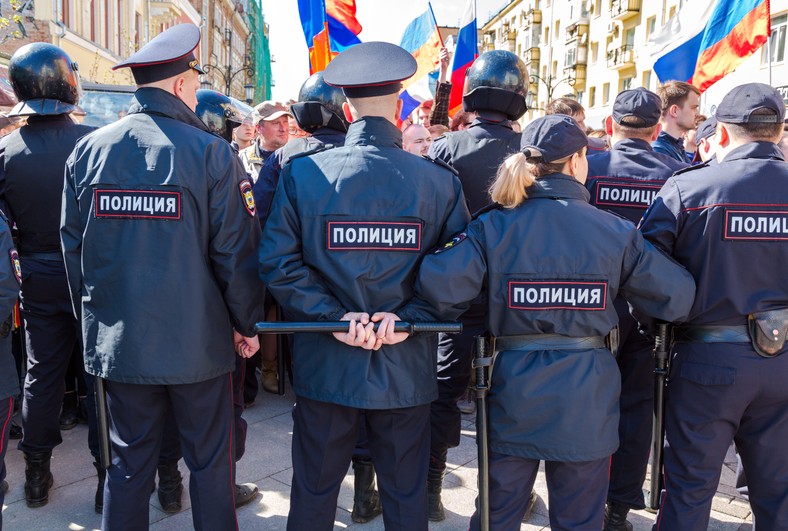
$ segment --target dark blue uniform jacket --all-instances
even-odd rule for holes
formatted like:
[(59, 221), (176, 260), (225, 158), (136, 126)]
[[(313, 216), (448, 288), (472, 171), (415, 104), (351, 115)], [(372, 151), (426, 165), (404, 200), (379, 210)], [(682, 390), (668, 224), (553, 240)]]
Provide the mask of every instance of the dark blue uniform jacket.
[(477, 117), (466, 130), (447, 133), (437, 139), (430, 147), (429, 156), (444, 161), (457, 170), (471, 211), (474, 212), (490, 204), (488, 189), (501, 163), (510, 155), (519, 151), (521, 134), (512, 130), (509, 121), (494, 121)]
[[(19, 294), (21, 275), (17, 253), (14, 247), (9, 225), (4, 215), (0, 214), (0, 322), (10, 316)], [(11, 352), (10, 336), (0, 339), (0, 387), (0, 400), (19, 394), (19, 379), (17, 373), (16, 364)]]
[(624, 217), (637, 224), (648, 206), (659, 191), (666, 180), (675, 172), (689, 166), (665, 155), (654, 151), (647, 141), (639, 139), (623, 139), (616, 143), (610, 151), (602, 152), (588, 157), (588, 174), (586, 186), (590, 193), (590, 204), (604, 210), (608, 210)]
[[(420, 259), (427, 251), (464, 227), (470, 218), (458, 178), (448, 169), (401, 149), (401, 132), (386, 119), (367, 116), (350, 124), (344, 146), (293, 159), (283, 169), (270, 216), (265, 226), (260, 253), (260, 273), (272, 295), (295, 320), (314, 321), (337, 320), (350, 311), (395, 311), (403, 320), (435, 318), (429, 306), (409, 304), (413, 291), (412, 285)], [(372, 352), (344, 345), (329, 335), (296, 334), (293, 359), (294, 389), (298, 396), (357, 408), (376, 409), (407, 407), (429, 403), (437, 397), (436, 366), (437, 337), (426, 335), (413, 337), (404, 342)]]
[(669, 179), (642, 220), (640, 228), (646, 238), (669, 253), (692, 273), (697, 283), (697, 295), (688, 319), (691, 324), (745, 325), (749, 313), (788, 307), (788, 166), (776, 145), (769, 142), (753, 142), (737, 148), (728, 154), (720, 164), (695, 166)]
[(208, 132), (200, 119), (178, 98), (157, 88), (141, 88), (136, 91), (128, 116), (81, 139), (67, 163), (61, 235), (71, 293), (76, 307), (81, 309), (86, 371), (114, 381), (138, 384), (182, 384), (203, 381), (231, 372), (235, 364), (231, 328), (252, 337), (262, 302), (263, 288), (256, 273), (256, 253), (260, 239), (260, 228), (255, 215), (250, 184), (241, 163), (228, 142)]
[(268, 216), (273, 198), (279, 179), (282, 167), (286, 164), (293, 155), (315, 149), (325, 145), (339, 146), (344, 145), (345, 133), (324, 127), (316, 130), (311, 136), (293, 139), (266, 159), (261, 168), (253, 189), (258, 218), (263, 226)]
[[(670, 321), (684, 320), (693, 299), (694, 283), (689, 273), (646, 242), (630, 222), (588, 205), (588, 191), (570, 176), (556, 174), (539, 179), (528, 190), (529, 199), (514, 209), (494, 209), (479, 216), (449, 246), (425, 257), (416, 284), (417, 295), (433, 305), (442, 318), (457, 318), (483, 289), (487, 289), (489, 330), (495, 337), (531, 334), (557, 334), (574, 337), (606, 335), (619, 320), (612, 302), (619, 292), (634, 306), (650, 316)], [(490, 407), (490, 446), (495, 452), (536, 459), (585, 462), (610, 456), (618, 446), (620, 372), (614, 358), (607, 348), (564, 351), (498, 352), (491, 378)]]

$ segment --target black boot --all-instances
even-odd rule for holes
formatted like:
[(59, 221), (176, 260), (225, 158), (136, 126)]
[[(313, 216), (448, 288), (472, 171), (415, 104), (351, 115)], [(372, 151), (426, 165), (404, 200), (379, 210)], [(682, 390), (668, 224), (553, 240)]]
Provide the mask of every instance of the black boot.
[(371, 460), (359, 458), (354, 456), (352, 459), (352, 465), (354, 472), (354, 503), (351, 518), (354, 523), (365, 523), (370, 521), (380, 514), (382, 511), (379, 495), (375, 488), (375, 473), (373, 464)]
[(49, 491), (53, 484), (53, 477), (50, 471), (51, 450), (46, 452), (24, 453), (26, 464), (25, 477), (26, 479), (24, 487), (27, 506), (31, 508), (35, 508), (43, 506), (47, 504)]
[(74, 428), (78, 422), (78, 399), (75, 391), (69, 391), (64, 394), (61, 413), (59, 420), (59, 425), (61, 430), (69, 430)]
[(430, 467), (428, 471), (427, 485), (428, 493), (428, 517), (429, 521), (436, 522), (443, 521), (445, 518), (444, 508), (441, 499), (442, 484), (445, 472), (445, 469), (438, 469)]
[(605, 526), (603, 531), (633, 531), (633, 526), (626, 518), (629, 511), (629, 507), (614, 502), (608, 501), (605, 510)]
[(158, 475), (159, 479), (158, 488), (158, 498), (163, 511), (168, 514), (174, 514), (180, 512), (182, 508), (182, 492), (183, 490), (181, 473), (178, 469), (178, 461), (169, 461), (158, 464)]
[(97, 514), (102, 514), (103, 510), (103, 500), (104, 488), (106, 477), (106, 471), (98, 461), (93, 463), (97, 471), (97, 479), (98, 479), (94, 502), (94, 509)]

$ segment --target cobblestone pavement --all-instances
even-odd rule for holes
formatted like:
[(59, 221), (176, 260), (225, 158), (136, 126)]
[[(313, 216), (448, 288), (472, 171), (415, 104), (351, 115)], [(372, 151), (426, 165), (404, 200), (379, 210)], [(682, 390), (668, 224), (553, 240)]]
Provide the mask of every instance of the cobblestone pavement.
[[(85, 530), (100, 529), (100, 516), (93, 512), (93, 500), (96, 484), (95, 470), (87, 446), (87, 427), (82, 425), (63, 433), (64, 443), (53, 452), (52, 470), (55, 479), (48, 506), (31, 510), (25, 505), (23, 488), (24, 466), (22, 453), (16, 449), (16, 441), (11, 441), (6, 460), (10, 490), (6, 496), (3, 517), (4, 529), (30, 531)], [(289, 492), (292, 472), (290, 453), (292, 422), (290, 412), (294, 397), (289, 393), (282, 397), (261, 392), (256, 404), (244, 413), (249, 425), (246, 454), (238, 465), (238, 482), (255, 482), (263, 493), (256, 501), (238, 510), (239, 529), (285, 530), (289, 504)], [(477, 473), (474, 418), (465, 416), (461, 445), (449, 452), (449, 467), (444, 486), (443, 497), (447, 518), (444, 522), (429, 524), (432, 531), (459, 531), (467, 529), (468, 520), (474, 506)], [(714, 501), (709, 530), (744, 531), (752, 529), (748, 502), (738, 497), (734, 487), (735, 458), (731, 449), (726, 461), (717, 495)], [(175, 515), (167, 515), (161, 511), (156, 495), (152, 495), (150, 506), (151, 529), (180, 531), (192, 528), (190, 505), (187, 489), (184, 493), (184, 511)], [(353, 524), (350, 519), (352, 504), (352, 474), (345, 478), (339, 498), (335, 528), (369, 531), (384, 531), (383, 523), (380, 517), (367, 524)], [(540, 497), (530, 522), (522, 525), (521, 530), (549, 530), (546, 485), (541, 472), (537, 478), (536, 489)], [(655, 516), (644, 511), (638, 511), (629, 515), (636, 531), (650, 530)], [(188, 480), (188, 471), (181, 462), (184, 481)]]

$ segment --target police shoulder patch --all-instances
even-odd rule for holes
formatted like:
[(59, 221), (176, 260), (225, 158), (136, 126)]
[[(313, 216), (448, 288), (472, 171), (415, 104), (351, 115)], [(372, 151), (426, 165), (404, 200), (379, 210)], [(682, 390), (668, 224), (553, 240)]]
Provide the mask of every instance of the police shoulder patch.
[(241, 196), (244, 206), (249, 214), (253, 217), (256, 216), (256, 207), (251, 184), (248, 179), (243, 179), (239, 185)]
[(439, 254), (443, 252), (448, 251), (452, 249), (467, 239), (467, 232), (461, 232), (456, 235), (448, 242), (437, 248), (433, 251), (433, 254)]
[(22, 277), (21, 266), (18, 253), (16, 249), (12, 248), (9, 252), (12, 270), (17, 281), (21, 287), (22, 281)]

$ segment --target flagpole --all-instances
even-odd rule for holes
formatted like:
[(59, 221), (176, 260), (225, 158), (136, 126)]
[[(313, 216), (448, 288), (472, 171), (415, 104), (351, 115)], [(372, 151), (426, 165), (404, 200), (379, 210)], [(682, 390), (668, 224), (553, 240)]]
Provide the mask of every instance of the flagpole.
[(772, 87), (772, 69), (771, 46), (771, 30), (767, 35), (767, 47), (768, 73), (768, 84)]
[(432, 7), (431, 2), (428, 1), (428, 7), (432, 17), (433, 22), (438, 33), (438, 35), (441, 45), (441, 47), (445, 47), (445, 45), (437, 23), (437, 21)]

